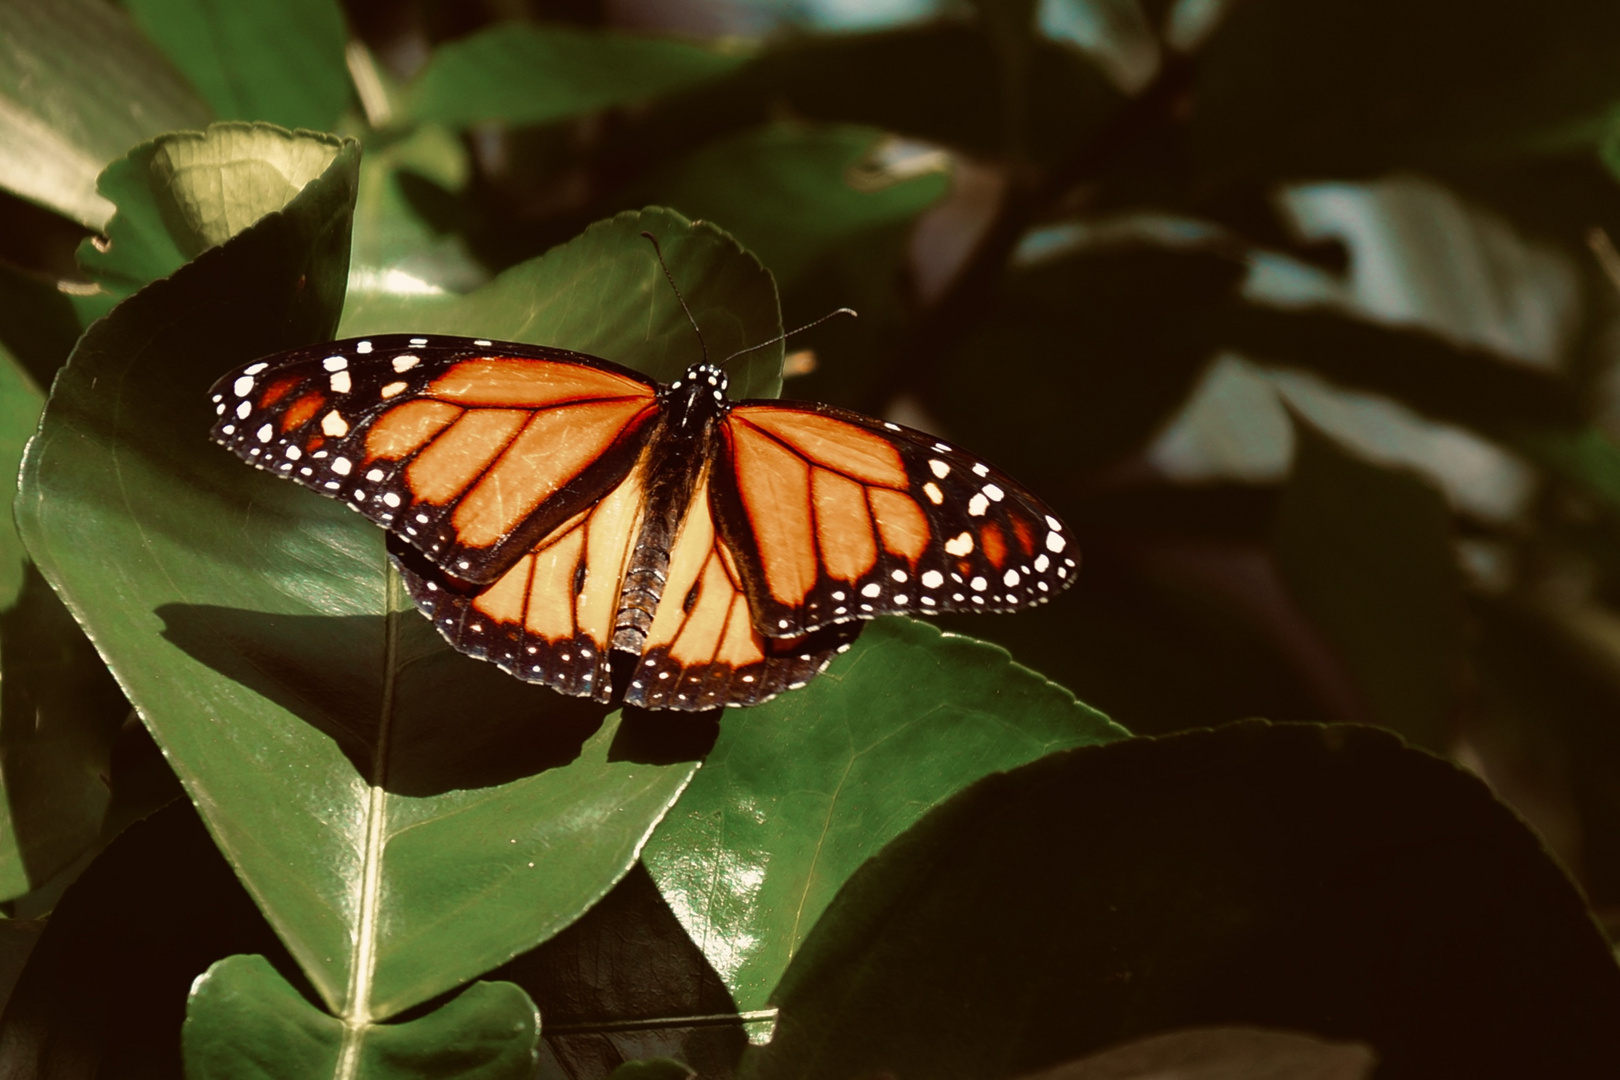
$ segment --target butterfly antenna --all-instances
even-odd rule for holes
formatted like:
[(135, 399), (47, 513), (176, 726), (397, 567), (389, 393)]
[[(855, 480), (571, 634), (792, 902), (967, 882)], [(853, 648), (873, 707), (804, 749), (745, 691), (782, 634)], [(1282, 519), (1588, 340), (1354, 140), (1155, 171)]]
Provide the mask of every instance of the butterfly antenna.
[(704, 338), (697, 322), (679, 289), (663, 257), (658, 239), (651, 232), (643, 231), (640, 235), (651, 243), (661, 268), (682, 309), (685, 313), (698, 338), (702, 350), (705, 363), (711, 363)]
[(852, 317), (858, 317), (858, 313), (852, 309), (846, 307), (837, 309), (793, 330), (785, 332), (768, 340), (740, 350), (730, 355), (721, 362), (722, 367), (736, 357), (783, 341), (792, 336), (815, 327), (839, 315), (848, 315)]

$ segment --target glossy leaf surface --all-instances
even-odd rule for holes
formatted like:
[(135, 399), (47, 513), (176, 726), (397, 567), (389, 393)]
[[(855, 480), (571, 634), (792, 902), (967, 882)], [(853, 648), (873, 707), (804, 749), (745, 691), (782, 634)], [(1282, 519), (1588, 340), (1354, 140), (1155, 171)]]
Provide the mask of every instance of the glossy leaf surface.
[(1010, 661), (1005, 651), (970, 639), (946, 636), (926, 622), (886, 618), (869, 625), (847, 655), (808, 687), (725, 718), (718, 742), (682, 800), (651, 840), (643, 858), (671, 907), (745, 1011), (760, 1009), (820, 915), (859, 866), (935, 804), (991, 772), (1021, 765), (1056, 750), (1111, 741), (1125, 732), (1068, 692)]
[(194, 1080), (230, 1080), (247, 1076), (269, 1080), (310, 1080), (317, 1077), (417, 1080), (455, 1077), (470, 1080), (527, 1080), (534, 1074), (541, 1019), (523, 991), (510, 983), (477, 982), (429, 1014), (400, 1024), (372, 1025), (346, 1037), (343, 1023), (311, 1006), (261, 955), (236, 955), (215, 963), (192, 986), (183, 1033), (186, 1075)]
[(515, 124), (541, 124), (617, 105), (633, 103), (721, 76), (745, 62), (747, 55), (723, 53), (678, 41), (516, 23), (493, 27), (439, 49), (413, 87), (413, 117), (462, 127), (483, 121), (502, 120)]
[(261, 121), (322, 132), (332, 127), (349, 101), (349, 84), (344, 55), (347, 32), (343, 10), (334, 0), (132, 0), (127, 6), (135, 21), (187, 77), (222, 120)]
[(259, 354), (331, 336), (348, 248), (355, 162), (347, 152), (284, 210), (133, 297), (87, 336), (60, 381), (30, 461), (24, 525), (30, 548), (92, 632), (250, 890), (332, 1011), (360, 1022), (379, 1020), (459, 984), (553, 933), (595, 901), (632, 862), (647, 832), (687, 781), (693, 761), (648, 763), (618, 739), (620, 725), (598, 708), (511, 680), (493, 667), (456, 655), (411, 608), (383, 553), (382, 532), (336, 504), (250, 470), (206, 442), (212, 414), (205, 390), (219, 373)]
[(1448, 512), (1441, 495), (1417, 476), (1359, 460), (1303, 421), (1295, 420), (1296, 452), (1293, 472), (1280, 500), (1273, 542), (1276, 561), (1289, 590), (1348, 671), (1370, 719), (1395, 730), (1410, 741), (1440, 752), (1452, 741), (1447, 721), (1456, 705), (1457, 683), (1462, 661), (1461, 607)]
[(100, 228), (113, 209), (95, 190), (96, 175), (131, 145), (167, 130), (201, 127), (212, 118), (208, 106), (120, 9), (94, 0), (17, 0), (0, 7), (0, 146), (0, 186), (92, 228)]
[[(765, 342), (782, 332), (774, 282), (762, 264), (717, 227), (657, 207), (597, 222), (575, 238), (530, 261), (512, 268), (465, 296), (370, 296), (348, 306), (339, 332), (344, 336), (386, 332), (404, 327), (420, 332), (452, 333), (570, 348), (625, 364), (667, 383), (703, 356), (697, 337), (662, 273), (651, 244), (639, 234), (647, 230), (659, 238), (666, 261), (703, 334), (710, 355), (717, 361), (743, 348)], [(774, 397), (780, 392), (782, 346), (775, 343), (727, 366), (733, 398)]]
[(1247, 725), (1065, 752), (981, 783), (932, 813), (855, 875), (822, 919), (774, 996), (782, 1011), (774, 1042), (751, 1052), (741, 1075), (756, 1078), (828, 1076), (962, 1077), (1030, 1073), (1128, 1038), (1208, 1023), (1245, 1023), (1365, 1042), (1393, 1075), (1516, 1075), (1548, 1069), (1597, 1075), (1620, 1068), (1620, 973), (1577, 892), (1530, 832), (1473, 777), (1372, 728)]
[(210, 247), (219, 245), (268, 213), (282, 209), (309, 183), (328, 169), (345, 144), (336, 136), (297, 135), (274, 125), (233, 122), (210, 125), (206, 131), (168, 134), (139, 145), (108, 167), (98, 182), (98, 190), (118, 207), (102, 238), (84, 241), (77, 254), (80, 266), (107, 289), (127, 293), (168, 274)]

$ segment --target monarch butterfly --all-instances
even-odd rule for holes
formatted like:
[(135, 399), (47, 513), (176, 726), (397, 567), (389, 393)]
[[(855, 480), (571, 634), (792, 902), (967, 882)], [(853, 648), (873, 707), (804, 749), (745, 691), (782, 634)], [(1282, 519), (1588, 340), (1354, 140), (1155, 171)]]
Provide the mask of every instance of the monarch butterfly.
[(1068, 530), (1044, 504), (995, 468), (925, 433), (822, 404), (727, 398), (727, 374), (705, 358), (667, 386), (608, 360), (556, 348), (460, 337), (396, 334), (338, 341), (268, 356), (229, 373), (213, 387), (214, 439), (246, 461), (348, 504), (388, 530), (389, 551), (414, 601), (456, 649), (564, 693), (611, 701), (614, 651), (636, 657), (619, 681), (624, 702), (644, 707), (689, 710), (757, 703), (807, 682), (847, 647), (865, 620), (882, 614), (1012, 610), (1042, 602), (1069, 584), (1077, 565)]

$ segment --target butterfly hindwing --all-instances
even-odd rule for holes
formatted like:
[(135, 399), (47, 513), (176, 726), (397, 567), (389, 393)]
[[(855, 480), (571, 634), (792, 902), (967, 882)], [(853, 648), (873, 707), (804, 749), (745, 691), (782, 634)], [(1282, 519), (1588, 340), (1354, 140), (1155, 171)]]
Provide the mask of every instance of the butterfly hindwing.
[(767, 636), (797, 636), (840, 621), (890, 614), (932, 614), (949, 611), (1011, 611), (1043, 602), (1066, 587), (1077, 566), (1067, 530), (1043, 503), (997, 469), (930, 435), (824, 405), (750, 400), (730, 409), (712, 491), (719, 531), (734, 554), (759, 627)]
[(635, 462), (656, 415), (656, 384), (620, 366), (564, 350), (441, 336), (383, 335), (298, 350), (240, 368), (215, 384), (215, 438), (245, 460), (339, 499), (386, 528), (448, 574), (475, 584), (493, 584), (542, 537), (619, 483)]
[(423, 571), (409, 554), (395, 553), (412, 599), (458, 650), (492, 662), (518, 678), (547, 685), (564, 693), (609, 701), (611, 688), (610, 652), (619, 599), (642, 510), (644, 468), (635, 468), (611, 491), (540, 539), (493, 584), (474, 590), (459, 589), (439, 575)]
[(709, 470), (705, 469), (671, 550), (666, 586), (625, 694), (625, 702), (651, 708), (698, 709), (759, 703), (785, 690), (802, 686), (827, 666), (833, 656), (847, 648), (859, 626), (839, 626), (789, 639), (766, 637), (757, 630), (734, 556), (716, 531), (710, 511)]

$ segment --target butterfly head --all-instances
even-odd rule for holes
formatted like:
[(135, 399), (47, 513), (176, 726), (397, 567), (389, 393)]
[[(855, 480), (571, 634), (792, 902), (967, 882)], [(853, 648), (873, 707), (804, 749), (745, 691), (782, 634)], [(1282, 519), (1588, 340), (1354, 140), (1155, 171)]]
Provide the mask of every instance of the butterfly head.
[(725, 403), (730, 380), (722, 368), (706, 361), (689, 367), (681, 378), (670, 384), (669, 388), (672, 392), (685, 390), (694, 395), (710, 393), (717, 403)]

